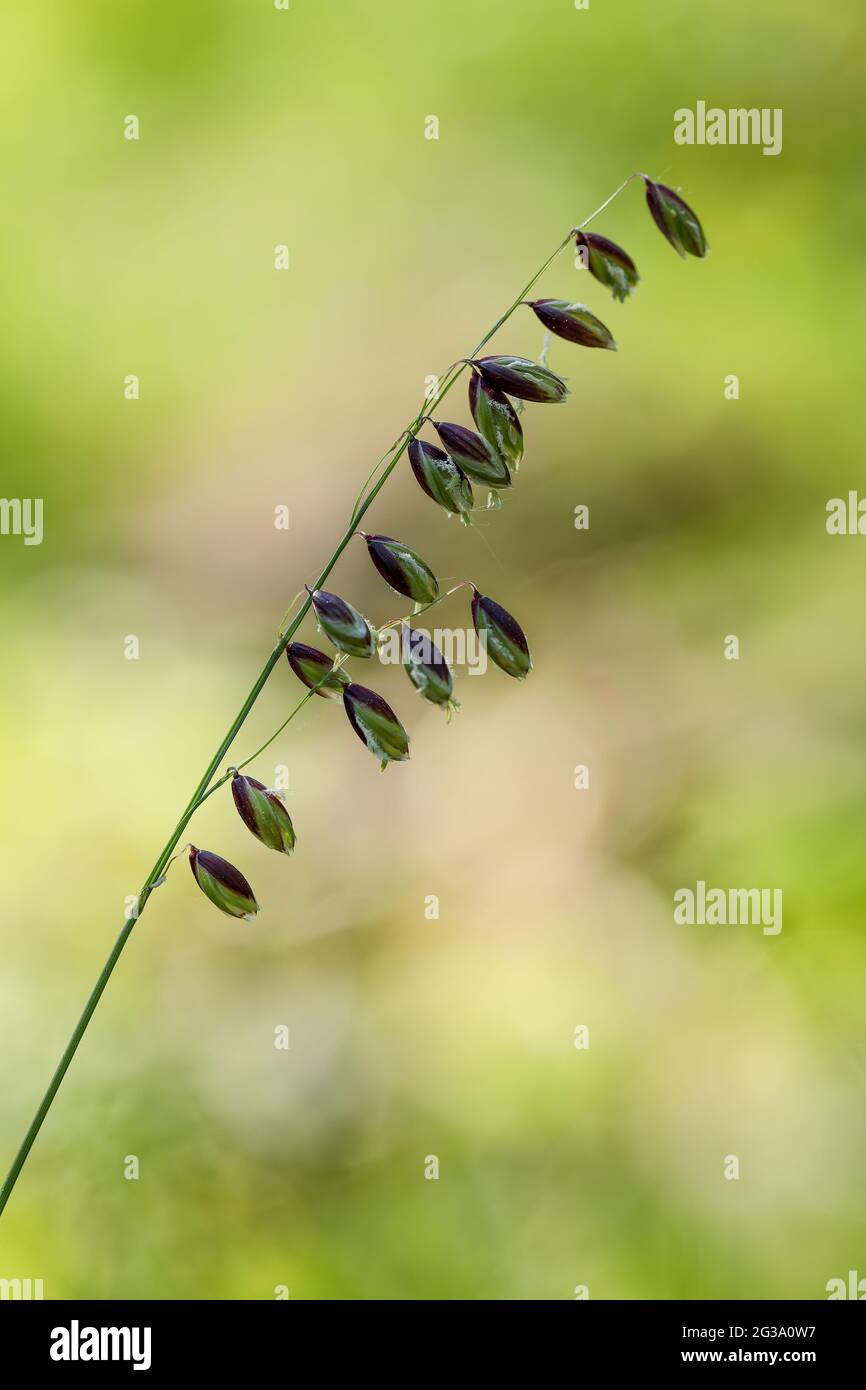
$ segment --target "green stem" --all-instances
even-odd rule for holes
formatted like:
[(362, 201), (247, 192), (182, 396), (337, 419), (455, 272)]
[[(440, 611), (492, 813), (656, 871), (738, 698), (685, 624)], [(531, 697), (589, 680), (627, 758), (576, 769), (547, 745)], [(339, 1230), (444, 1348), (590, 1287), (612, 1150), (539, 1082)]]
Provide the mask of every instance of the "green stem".
[[(223, 776), (211, 787), (215, 775), (283, 653), (311, 606), (309, 592), (297, 614), (277, 643), (219, 745), (138, 894), (135, 913), (127, 919), (96, 982), (0, 1191), (0, 1214), (4, 1210), (36, 1138), (134, 926), (145, 907), (197, 807), (227, 779)], [(348, 526), (312, 588), (320, 588), (336, 565), (358, 525), (408, 447), (409, 440), (430, 410), (442, 401), (465, 370), (466, 359), (450, 366), (433, 395), (425, 400), (415, 417), (373, 468), (358, 494)], [(572, 240), (572, 229), (470, 353), (475, 357), (509, 318), (541, 276)], [(637, 175), (633, 174), (597, 209), (578, 226), (585, 227), (609, 205)], [(310, 698), (305, 696), (298, 709)]]

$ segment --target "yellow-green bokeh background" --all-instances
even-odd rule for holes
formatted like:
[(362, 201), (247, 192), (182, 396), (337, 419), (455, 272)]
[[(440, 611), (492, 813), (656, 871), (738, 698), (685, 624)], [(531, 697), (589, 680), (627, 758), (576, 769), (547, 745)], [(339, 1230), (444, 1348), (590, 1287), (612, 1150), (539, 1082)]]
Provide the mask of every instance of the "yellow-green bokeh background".
[[(218, 917), (179, 862), (139, 923), (0, 1226), (0, 1277), (43, 1277), (46, 1297), (266, 1298), (284, 1283), (294, 1298), (570, 1298), (579, 1283), (595, 1298), (823, 1298), (827, 1279), (866, 1269), (863, 846), (866, 829), (863, 595), (866, 540), (826, 535), (825, 502), (862, 482), (863, 12), (856, 0), (698, 3), (547, 0), (294, 0), (283, 14), (267, 0), (51, 1), (3, 10), (3, 495), (45, 498), (44, 545), (0, 539), (4, 655), (0, 1163), (5, 1169), (140, 882), (270, 647), (280, 613), (330, 553), (362, 476), (418, 406), (425, 378), (468, 350), (567, 229), (638, 168), (678, 185), (703, 216), (713, 255), (683, 264), (654, 229), (635, 185), (597, 223), (634, 253), (643, 277), (633, 302), (618, 306), (565, 255), (540, 291), (588, 301), (616, 332), (618, 356), (554, 345), (550, 360), (574, 388), (566, 408), (527, 410), (528, 457), (505, 507), (467, 533), (431, 506), (402, 464), (369, 514), (375, 528), (408, 540), (445, 576), (468, 574), (519, 616), (532, 641), (536, 671), (523, 686), (498, 673), (459, 680), (464, 710), (449, 728), (393, 668), (370, 677), (411, 727), (413, 760), (381, 776), (336, 706), (316, 700), (256, 771), (288, 763), (299, 849), (288, 863), (253, 842), (224, 794), (210, 799), (192, 834), (245, 869), (265, 909), (253, 927)], [(696, 882), (784, 889), (784, 931), (674, 926), (672, 891)], [(674, 145), (673, 110), (696, 103), (784, 108), (784, 152)], [(380, 621), (400, 612), (357, 546), (341, 560), (332, 584)], [(298, 689), (282, 664), (237, 745), (240, 757), (281, 721)], [(525, 311), (494, 346), (536, 355), (542, 334)], [(291, 270), (273, 270), (274, 244), (289, 244)], [(140, 374), (141, 400), (123, 400), (125, 374)], [(140, 142), (121, 138), (127, 113), (141, 118)], [(273, 1029), (288, 1023), (292, 1050), (274, 1051)], [(590, 531), (573, 530), (576, 504), (590, 505)], [(577, 763), (590, 765), (591, 790), (573, 789)], [(140, 661), (122, 658), (127, 633), (141, 639)], [(590, 1027), (590, 1051), (574, 1051), (575, 1025)], [(125, 1155), (140, 1157), (140, 1181), (123, 1179)], [(740, 376), (740, 401), (723, 398), (726, 374)], [(278, 503), (292, 510), (288, 534), (271, 521)], [(441, 120), (439, 141), (422, 138), (428, 113)], [(741, 640), (740, 661), (722, 658), (729, 633)], [(440, 1181), (424, 1181), (427, 1154), (439, 1156)], [(723, 1179), (728, 1154), (740, 1157), (740, 1181)], [(439, 621), (466, 624), (457, 598)]]

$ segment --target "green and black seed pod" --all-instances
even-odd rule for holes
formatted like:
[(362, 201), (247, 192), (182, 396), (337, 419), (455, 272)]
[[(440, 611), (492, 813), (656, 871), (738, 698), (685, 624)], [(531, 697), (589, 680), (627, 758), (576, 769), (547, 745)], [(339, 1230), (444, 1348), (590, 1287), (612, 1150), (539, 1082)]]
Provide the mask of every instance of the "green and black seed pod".
[(385, 535), (370, 535), (360, 532), (366, 542), (370, 557), (376, 569), (389, 586), (397, 593), (423, 604), (432, 602), (439, 596), (439, 583), (431, 569), (416, 553), (403, 543)]
[(533, 667), (526, 637), (516, 619), (498, 603), (474, 589), (471, 607), (473, 622), (476, 632), (486, 643), (487, 652), (497, 666), (511, 676), (523, 679)]
[(416, 479), (426, 494), (451, 514), (458, 514), (465, 520), (471, 512), (474, 500), (471, 485), (462, 469), (444, 451), (425, 441), (412, 436), (408, 449), (410, 464)]
[(500, 454), (483, 436), (458, 424), (431, 421), (446, 452), (471, 480), (493, 488), (503, 488), (511, 485), (511, 477), (507, 466)]
[(434, 704), (446, 707), (453, 706), (453, 678), (451, 670), (441, 653), (427, 633), (407, 626), (402, 633), (404, 667), (411, 682), (424, 698)]
[(372, 657), (375, 647), (373, 633), (365, 618), (350, 604), (336, 595), (320, 590), (308, 591), (321, 629), (337, 649), (351, 656), (366, 658)]
[(249, 921), (254, 919), (259, 910), (252, 888), (240, 871), (227, 861), (216, 854), (189, 845), (189, 856), (192, 873), (198, 885), (208, 898), (222, 911), (231, 916)]
[(296, 676), (308, 687), (324, 698), (337, 699), (341, 698), (343, 689), (349, 682), (349, 677), (339, 668), (335, 669), (331, 659), (327, 654), (313, 647), (300, 643), (290, 643), (286, 649), (286, 655), (289, 663)]
[(691, 207), (673, 190), (665, 185), (656, 183), (644, 176), (646, 190), (646, 201), (655, 222), (659, 229), (682, 258), (689, 254), (699, 258), (705, 257), (709, 248), (700, 221)]
[(568, 393), (568, 386), (559, 376), (540, 364), (524, 358), (509, 356), (490, 356), (479, 359), (472, 359), (471, 364), (480, 374), (487, 384), (509, 396), (539, 403), (558, 403), (564, 401)]
[(576, 231), (576, 245), (581, 250), (587, 269), (599, 282), (611, 289), (614, 299), (624, 302), (637, 286), (639, 276), (635, 264), (629, 255), (615, 243), (600, 235)]
[(523, 457), (524, 445), (522, 426), (513, 406), (506, 396), (485, 381), (479, 373), (472, 372), (469, 386), (469, 404), (474, 421), (481, 434), (497, 452), (507, 467), (517, 470)]
[(282, 853), (290, 854), (295, 847), (296, 838), (291, 819), (281, 797), (258, 780), (235, 771), (231, 786), (234, 801), (240, 817), (253, 835), (268, 847)]
[(351, 682), (343, 693), (344, 706), (351, 726), (370, 751), (380, 760), (382, 770), (392, 761), (403, 761), (409, 758), (409, 737), (394, 712), (384, 699), (374, 691)]
[(526, 302), (547, 329), (562, 338), (585, 347), (616, 350), (616, 344), (608, 328), (584, 305), (556, 299), (544, 299)]

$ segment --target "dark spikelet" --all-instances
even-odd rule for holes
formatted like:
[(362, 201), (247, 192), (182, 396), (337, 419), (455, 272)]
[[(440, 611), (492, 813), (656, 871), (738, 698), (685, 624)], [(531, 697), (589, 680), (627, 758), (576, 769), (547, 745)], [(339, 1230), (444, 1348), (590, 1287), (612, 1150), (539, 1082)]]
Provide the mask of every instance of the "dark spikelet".
[(543, 325), (551, 332), (572, 343), (591, 348), (616, 350), (616, 344), (610, 331), (586, 306), (562, 300), (544, 299), (527, 302)]
[(236, 773), (233, 778), (231, 788), (234, 802), (240, 816), (244, 823), (251, 832), (258, 837), (259, 830), (247, 792), (248, 787), (260, 793), (267, 793), (267, 787), (257, 779), (250, 776), (242, 776)]
[(508, 397), (486, 382), (479, 373), (472, 372), (469, 385), (469, 404), (474, 421), (481, 434), (496, 451), (509, 469), (517, 469), (522, 461), (524, 450), (523, 432), (520, 420)]
[(585, 266), (594, 278), (610, 289), (615, 299), (623, 302), (636, 288), (639, 278), (635, 262), (621, 247), (607, 238), (598, 234), (578, 231), (576, 235), (576, 246), (581, 249)]
[(447, 453), (453, 460), (472, 480), (491, 487), (499, 488), (511, 486), (511, 477), (507, 466), (498, 451), (482, 435), (459, 424), (432, 421), (434, 426)]
[(351, 621), (353, 612), (354, 611), (348, 603), (337, 595), (324, 591), (318, 590), (313, 593), (312, 598), (313, 605), (318, 616), (324, 616), (332, 621), (341, 622)]
[(683, 259), (687, 254), (704, 259), (709, 248), (700, 222), (694, 211), (674, 190), (663, 184), (654, 182), (644, 176), (647, 205), (658, 228)]
[(235, 771), (231, 786), (233, 799), (239, 815), (250, 832), (267, 847), (282, 853), (291, 854), (296, 842), (295, 833), (289, 813), (281, 797), (257, 779)]
[(447, 462), (447, 456), (443, 451), (425, 441), (413, 437), (408, 446), (408, 453), (413, 473), (420, 487), (432, 500), (437, 501), (436, 497), (431, 489), (426, 476), (426, 467), (428, 459), (440, 462)]
[(353, 683), (346, 687), (343, 698), (347, 716), (352, 727), (357, 735), (370, 751), (378, 758), (383, 769), (392, 761), (406, 761), (409, 757), (409, 737), (394, 712), (381, 695), (367, 688)]
[(290, 666), (294, 673), (303, 684), (323, 698), (338, 699), (348, 679), (343, 671), (333, 668), (331, 658), (320, 650), (302, 643), (292, 642), (286, 648), (286, 655)]
[(403, 636), (404, 667), (413, 685), (425, 699), (436, 705), (445, 706), (453, 705), (453, 678), (450, 668), (441, 653), (427, 633), (420, 630), (407, 629)]
[(234, 892), (252, 897), (253, 890), (243, 874), (231, 863), (215, 853), (204, 850), (190, 851), (191, 866), (194, 874), (194, 862), (196, 861), (217, 881)]
[(198, 887), (214, 905), (229, 916), (250, 921), (256, 916), (259, 910), (252, 888), (244, 876), (231, 864), (218, 855), (189, 846), (189, 859), (191, 870)]
[(311, 602), (322, 630), (338, 649), (348, 655), (367, 659), (372, 656), (375, 644), (372, 632), (364, 617), (349, 603), (335, 594), (320, 590), (311, 592)]
[(473, 495), (471, 485), (464, 471), (447, 453), (426, 441), (413, 437), (408, 448), (410, 464), (416, 480), (427, 495), (450, 514), (457, 514), (467, 519), (473, 507)]
[(508, 674), (516, 678), (523, 679), (533, 667), (527, 639), (516, 619), (498, 603), (474, 590), (471, 607), (473, 622), (476, 632), (486, 641), (488, 653), (495, 664)]
[(439, 595), (439, 584), (431, 569), (416, 552), (403, 543), (385, 535), (364, 535), (371, 560), (378, 572), (394, 591), (419, 603), (430, 603)]
[(491, 356), (473, 360), (472, 365), (482, 376), (485, 382), (506, 395), (539, 403), (559, 403), (565, 400), (568, 390), (566, 384), (559, 376), (540, 364), (524, 358), (510, 356)]

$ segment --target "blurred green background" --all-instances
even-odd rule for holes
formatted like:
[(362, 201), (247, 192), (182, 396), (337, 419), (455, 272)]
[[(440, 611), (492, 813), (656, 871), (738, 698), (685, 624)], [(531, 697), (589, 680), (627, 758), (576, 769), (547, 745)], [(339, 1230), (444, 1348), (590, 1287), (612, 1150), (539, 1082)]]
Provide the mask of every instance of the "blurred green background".
[[(299, 845), (291, 862), (266, 852), (238, 822), (227, 791), (210, 799), (189, 833), (245, 870), (264, 908), (254, 926), (219, 917), (179, 861), (140, 921), (0, 1225), (0, 1276), (43, 1278), (46, 1297), (147, 1298), (353, 1298), (568, 1299), (584, 1284), (593, 1298), (824, 1298), (827, 1279), (866, 1272), (864, 942), (866, 769), (862, 600), (866, 540), (826, 534), (825, 504), (860, 483), (865, 196), (855, 156), (863, 141), (864, 10), (853, 0), (716, 5), (556, 0), (293, 0), (285, 13), (266, 0), (83, 0), (5, 7), (0, 26), (4, 125), (3, 496), (45, 498), (45, 543), (0, 538), (4, 654), (0, 1162), (5, 1171), (138, 886), (270, 648), (281, 613), (332, 551), (362, 477), (418, 407), (426, 378), (469, 350), (562, 236), (638, 168), (678, 186), (703, 217), (713, 254), (683, 264), (659, 235), (634, 184), (594, 226), (630, 249), (643, 277), (633, 301), (619, 306), (564, 254), (538, 292), (587, 301), (616, 333), (617, 356), (553, 343), (549, 361), (573, 387), (565, 408), (526, 410), (527, 459), (504, 506), (465, 531), (424, 498), (403, 462), (369, 513), (370, 526), (414, 544), (442, 577), (468, 575), (519, 617), (534, 647), (531, 679), (457, 677), (463, 712), (448, 726), (394, 667), (356, 675), (389, 698), (412, 733), (412, 761), (380, 775), (337, 706), (316, 699), (253, 770), (268, 783), (285, 763)], [(699, 879), (722, 886), (783, 888), (784, 931), (674, 925), (672, 892)], [(674, 145), (673, 111), (697, 102), (784, 110), (784, 150)], [(405, 610), (375, 576), (359, 541), (340, 561), (330, 584), (379, 622)], [(286, 716), (299, 687), (282, 662), (235, 750), (249, 753)], [(523, 310), (493, 349), (538, 355), (540, 326)], [(466, 626), (465, 600), (436, 611), (437, 625)], [(461, 385), (443, 416), (470, 422)], [(126, 115), (140, 117), (141, 140), (122, 138)], [(740, 661), (724, 660), (725, 635), (739, 636)], [(590, 767), (590, 790), (574, 789), (575, 765)], [(128, 373), (140, 376), (140, 400), (123, 398)], [(127, 634), (139, 636), (140, 660), (123, 659)]]

